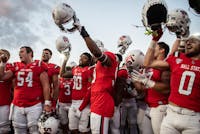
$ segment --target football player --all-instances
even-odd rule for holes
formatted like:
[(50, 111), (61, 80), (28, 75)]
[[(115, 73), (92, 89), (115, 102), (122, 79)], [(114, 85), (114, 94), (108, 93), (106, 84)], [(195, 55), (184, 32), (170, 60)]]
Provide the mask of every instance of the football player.
[(91, 83), (93, 70), (90, 66), (90, 65), (92, 61), (92, 57), (89, 53), (85, 52), (80, 55), (79, 64), (79, 65), (72, 68), (72, 70), (65, 70), (65, 67), (68, 60), (69, 54), (70, 53), (65, 53), (65, 59), (64, 59), (60, 73), (60, 76), (64, 78), (68, 78), (71, 76), (73, 76), (73, 82), (72, 94), (71, 99), (72, 97), (72, 102), (71, 106), (69, 110), (69, 116), (68, 114), (69, 120), (69, 129), (70, 129), (72, 134), (75, 134), (79, 132), (82, 133), (87, 133), (90, 131), (89, 122), (90, 109), (89, 105), (85, 106), (85, 108), (81, 109), (80, 108), (80, 107), (87, 92), (89, 92), (91, 91), (87, 89), (90, 87)]
[[(156, 82), (160, 82), (160, 86), (159, 84), (158, 87), (150, 87), (146, 89), (146, 91), (145, 100), (148, 105), (150, 109), (149, 113), (151, 120), (152, 127), (154, 134), (159, 134), (160, 132), (160, 126), (164, 116), (165, 116), (168, 102), (169, 90), (170, 89), (169, 84), (169, 75), (170, 77), (169, 71), (162, 71), (151, 68), (150, 68), (148, 69), (147, 70), (147, 77), (152, 80)], [(166, 43), (162, 42), (157, 42), (159, 38), (160, 37), (153, 37), (152, 42), (150, 43), (154, 43), (154, 47), (149, 47), (146, 53), (144, 62), (144, 66), (147, 66), (151, 60), (164, 60), (167, 56), (169, 51), (169, 47)], [(164, 90), (166, 92), (159, 92), (151, 88), (156, 88)], [(163, 35), (157, 35), (161, 37)], [(150, 58), (153, 56), (153, 59)], [(161, 34), (163, 33), (159, 33), (157, 34)]]
[(104, 52), (101, 51), (93, 40), (92, 40), (87, 32), (83, 26), (81, 26), (79, 22), (74, 23), (74, 24), (80, 32), (80, 33), (84, 40), (88, 48), (93, 55), (98, 59), (96, 65), (95, 64), (94, 76), (91, 87), (91, 100), (90, 98), (91, 104), (91, 130), (93, 134), (99, 134), (101, 133), (106, 134), (108, 133), (109, 119), (113, 116), (114, 112), (114, 101), (112, 96), (113, 94), (114, 85), (116, 77), (116, 72), (117, 72), (120, 59), (118, 56), (113, 53), (108, 51)]
[(42, 56), (41, 60), (45, 63), (46, 63), (46, 64), (48, 68), (48, 72), (47, 72), (48, 74), (50, 86), (51, 93), (52, 107), (52, 111), (55, 111), (57, 101), (59, 93), (59, 84), (58, 75), (60, 71), (60, 67), (55, 64), (51, 63), (49, 63), (50, 58), (51, 60), (52, 55), (52, 51), (50, 49), (46, 48), (44, 49), (43, 50)]
[[(200, 113), (199, 104), (199, 81), (199, 75), (200, 77), (199, 71), (199, 67), (200, 61), (199, 63), (200, 45), (200, 34), (193, 34), (186, 40), (185, 49), (185, 54), (181, 53), (177, 51), (169, 55), (166, 61), (157, 60), (152, 62), (149, 66), (151, 67), (158, 68), (163, 70), (170, 69), (171, 73), (170, 82), (170, 95), (168, 99), (169, 103), (166, 116), (163, 120), (161, 127), (160, 133), (163, 134), (171, 133), (172, 134), (192, 133), (196, 134), (200, 132), (199, 125), (199, 118), (200, 120), (199, 111)], [(155, 83), (151, 81), (148, 81), (152, 84), (149, 85), (154, 85)], [(154, 88), (158, 91), (159, 89)]]
[[(68, 112), (71, 105), (71, 100), (72, 102), (71, 95), (71, 94), (73, 86), (73, 78), (72, 76), (68, 78), (60, 77), (59, 80), (59, 97), (58, 101), (60, 102), (58, 102), (59, 108), (59, 114), (61, 126), (61, 130), (62, 129), (64, 134), (67, 134), (69, 130), (68, 125)], [(68, 66), (66, 67), (66, 71), (68, 71), (72, 69), (72, 67)]]
[[(47, 112), (50, 112), (51, 108), (50, 95), (50, 91), (48, 78), (47, 71), (47, 66), (41, 61), (37, 60), (33, 61), (33, 52), (31, 48), (27, 46), (24, 46), (20, 48), (19, 55), (21, 62), (14, 62), (12, 68), (6, 71), (5, 69), (5, 65), (7, 61), (6, 59), (5, 61), (5, 56), (0, 57), (1, 61), (0, 66), (0, 76), (1, 80), (8, 80), (13, 77), (15, 77), (14, 99), (13, 99), (10, 110), (11, 110), (10, 114), (11, 120), (12, 118), (15, 133), (18, 134), (27, 133), (27, 129), (30, 133), (39, 133), (37, 123), (38, 123), (38, 119), (41, 114), (43, 110)], [(44, 100), (44, 105), (42, 105), (42, 104)]]
[[(1, 133), (5, 134), (9, 133), (10, 129), (9, 113), (10, 109), (10, 105), (12, 100), (11, 100), (12, 98), (11, 97), (12, 79), (8, 79), (10, 80), (0, 81), (0, 93), (1, 91), (0, 96), (0, 129)], [(5, 56), (5, 61), (7, 62), (9, 60), (10, 56), (10, 54), (8, 50), (4, 49), (0, 49), (0, 56)], [(6, 62), (5, 69), (5, 70), (9, 70), (9, 67), (11, 67), (11, 64), (7, 63)], [(0, 61), (1, 63), (1, 58)]]
[[(189, 36), (190, 37), (186, 40), (185, 53), (185, 54), (178, 52), (176, 52), (172, 54), (168, 57), (166, 61), (156, 61), (154, 62), (149, 66), (154, 67), (158, 67), (161, 69), (170, 69), (172, 73), (171, 72), (171, 77), (170, 86), (171, 90), (169, 98), (169, 107), (167, 111), (167, 115), (164, 119), (162, 124), (161, 125), (161, 134), (165, 134), (169, 133), (173, 134), (178, 133), (191, 133), (196, 134), (200, 133), (199, 123), (200, 115), (200, 109), (199, 103), (200, 99), (199, 87), (200, 87), (199, 83), (200, 73), (199, 69), (200, 63), (200, 34), (194, 34)], [(179, 119), (178, 121), (175, 119)]]

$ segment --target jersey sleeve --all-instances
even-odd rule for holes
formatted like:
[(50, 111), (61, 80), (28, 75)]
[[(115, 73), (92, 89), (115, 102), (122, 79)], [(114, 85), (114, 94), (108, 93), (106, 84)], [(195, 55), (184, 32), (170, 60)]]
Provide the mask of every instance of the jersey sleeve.
[(170, 66), (170, 68), (172, 68), (174, 64), (175, 66), (177, 61), (178, 63), (178, 59), (176, 58), (178, 58), (180, 54), (177, 50), (176, 52), (168, 56), (167, 60), (166, 58), (166, 63), (167, 61)]
[(89, 88), (85, 96), (84, 95), (83, 101), (80, 106), (79, 109), (81, 111), (90, 103), (91, 91), (91, 89)]
[(106, 51), (108, 52), (104, 52), (104, 54), (108, 56), (112, 62), (112, 63), (116, 61), (116, 55), (113, 53)]
[(118, 77), (128, 78), (128, 74), (126, 69), (120, 69), (117, 74), (117, 78)]
[(52, 70), (52, 74), (59, 74), (60, 70), (60, 67), (59, 66), (54, 64), (53, 67), (55, 69)]
[(41, 67), (41, 70), (39, 71), (43, 72), (47, 72), (48, 71), (48, 67), (44, 62), (40, 61), (39, 62), (41, 63), (39, 63)]

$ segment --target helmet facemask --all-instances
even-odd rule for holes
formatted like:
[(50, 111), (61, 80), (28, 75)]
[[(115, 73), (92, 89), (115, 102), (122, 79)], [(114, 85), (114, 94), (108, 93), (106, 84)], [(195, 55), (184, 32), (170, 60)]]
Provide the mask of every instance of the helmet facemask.
[(68, 23), (68, 26), (71, 21), (73, 25), (75, 23), (80, 20), (76, 17), (75, 11), (67, 4), (63, 3), (62, 3), (58, 5), (54, 8), (54, 9), (52, 13), (53, 18), (55, 23), (60, 29), (62, 31), (66, 32), (70, 32), (70, 33), (75, 31), (77, 28), (74, 26), (70, 27), (72, 28), (67, 28), (66, 26)]

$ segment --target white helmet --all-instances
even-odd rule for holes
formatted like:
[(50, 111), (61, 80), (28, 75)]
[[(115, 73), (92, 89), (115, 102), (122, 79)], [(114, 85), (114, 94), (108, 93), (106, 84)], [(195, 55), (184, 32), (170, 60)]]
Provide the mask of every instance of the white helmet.
[(125, 63), (128, 69), (129, 68), (131, 67), (133, 69), (138, 70), (142, 67), (144, 60), (144, 55), (142, 51), (137, 49), (135, 50), (130, 51), (126, 58), (125, 59)]
[(126, 50), (127, 50), (129, 46), (132, 42), (131, 38), (129, 38), (131, 37), (127, 35), (123, 35), (119, 38), (117, 47), (122, 49), (119, 50), (120, 55), (121, 54), (124, 54)]
[(167, 6), (165, 1), (163, 0), (147, 0), (143, 7), (142, 12), (142, 22), (145, 27), (148, 27), (152, 29), (152, 30), (156, 30), (161, 27), (161, 23), (165, 23), (167, 19)]
[(65, 52), (70, 52), (71, 50), (71, 43), (70, 43), (68, 38), (65, 36), (59, 36), (56, 40), (56, 48), (60, 53)]
[(55, 117), (51, 115), (47, 115), (43, 113), (40, 117), (38, 122), (39, 132), (42, 134), (47, 134), (45, 133), (52, 134), (56, 134), (58, 131), (60, 121)]
[(58, 25), (58, 26), (61, 30), (71, 32), (75, 31), (76, 28), (73, 26), (72, 28), (66, 29), (63, 27), (63, 24), (70, 22), (72, 20), (74, 20), (74, 22), (79, 19), (76, 18), (75, 12), (68, 4), (62, 3), (60, 4), (58, 4), (53, 10), (52, 14), (55, 24)]
[(189, 17), (186, 11), (185, 11), (181, 9), (177, 9), (170, 11), (168, 15), (168, 19), (166, 25), (169, 30), (169, 31), (177, 33), (180, 33), (180, 36), (183, 37), (188, 37), (189, 35), (190, 17), (189, 19)]

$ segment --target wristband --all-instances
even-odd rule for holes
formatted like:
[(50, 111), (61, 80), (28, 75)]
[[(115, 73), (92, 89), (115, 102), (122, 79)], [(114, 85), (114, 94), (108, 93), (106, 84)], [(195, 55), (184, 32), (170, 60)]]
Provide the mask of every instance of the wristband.
[(156, 41), (152, 40), (150, 43), (149, 47), (147, 48), (151, 49), (155, 49), (156, 43)]
[(89, 35), (85, 29), (84, 26), (82, 26), (81, 31), (80, 33), (83, 38), (88, 37), (89, 37)]
[(104, 55), (102, 52), (101, 56), (97, 57), (98, 60), (101, 59)]
[(51, 101), (47, 100), (45, 100), (44, 105), (52, 106), (51, 105)]

